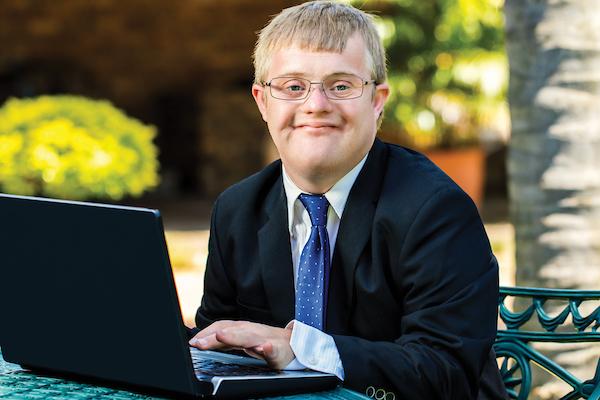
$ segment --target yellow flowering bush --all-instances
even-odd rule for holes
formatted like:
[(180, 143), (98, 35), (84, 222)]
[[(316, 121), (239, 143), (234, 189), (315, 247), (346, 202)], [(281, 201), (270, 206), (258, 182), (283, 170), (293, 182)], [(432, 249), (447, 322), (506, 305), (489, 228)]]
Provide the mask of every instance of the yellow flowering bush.
[(159, 180), (158, 173), (157, 149), (153, 143), (156, 132), (154, 128), (127, 116), (107, 101), (99, 101), (77, 96), (62, 95), (58, 96), (44, 96), (28, 99), (10, 99), (0, 109), (0, 190), (9, 193), (74, 199), (105, 198), (117, 200), (125, 196), (140, 196), (144, 191), (156, 186)]

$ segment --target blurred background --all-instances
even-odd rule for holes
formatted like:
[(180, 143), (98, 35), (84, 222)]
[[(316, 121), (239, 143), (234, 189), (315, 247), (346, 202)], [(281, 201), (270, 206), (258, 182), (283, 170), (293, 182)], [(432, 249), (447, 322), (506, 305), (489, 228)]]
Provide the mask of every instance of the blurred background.
[[(257, 170), (276, 156), (261, 119), (249, 94), (253, 74), (251, 56), (256, 33), (280, 8), (299, 3), (294, 1), (273, 1), (228, 0), (219, 2), (183, 0), (167, 3), (130, 0), (125, 2), (69, 0), (58, 2), (11, 0), (0, 3), (2, 51), (0, 62), (0, 101), (44, 95), (69, 94), (107, 100), (130, 116), (157, 128), (154, 139), (160, 164), (160, 182), (144, 195), (152, 199), (213, 198), (229, 185)], [(507, 68), (503, 40), (502, 0), (405, 1), (363, 1), (357, 5), (379, 16), (379, 27), (389, 53), (390, 82), (393, 89), (381, 135), (384, 139), (426, 151), (484, 147), (484, 160), (504, 148), (509, 134), (506, 100)], [(485, 190), (488, 198), (506, 197), (506, 182), (500, 171), (504, 169), (501, 156), (487, 168), (480, 160), (479, 168), (491, 170), (492, 176), (482, 180), (488, 187), (470, 189), (479, 202)]]
[[(191, 325), (202, 294), (202, 281), (207, 252), (208, 224), (213, 199), (224, 189), (278, 157), (249, 91), (253, 78), (251, 55), (257, 32), (281, 9), (301, 2), (288, 0), (177, 0), (173, 1), (117, 0), (3, 0), (0, 7), (0, 192), (106, 202), (159, 208), (163, 214), (168, 244), (186, 324)], [(585, 252), (566, 259), (575, 269), (556, 268), (558, 248), (573, 248), (573, 236), (568, 244), (543, 240), (544, 232), (565, 229), (577, 236), (572, 226), (590, 232), (579, 220), (547, 219), (547, 215), (523, 216), (522, 211), (560, 202), (582, 188), (558, 187), (564, 196), (536, 195), (522, 186), (524, 171), (536, 171), (537, 145), (531, 141), (517, 142), (531, 158), (513, 149), (516, 158), (507, 156), (511, 141), (511, 119), (508, 106), (509, 66), (505, 42), (507, 33), (518, 39), (519, 18), (528, 11), (538, 22), (553, 10), (545, 1), (505, 10), (504, 0), (365, 0), (345, 1), (374, 14), (388, 53), (389, 79), (392, 91), (379, 137), (424, 152), (462, 186), (478, 205), (501, 269), (501, 284), (550, 287), (595, 288), (600, 281), (595, 254), (600, 242), (595, 228), (587, 235)], [(531, 242), (549, 246), (552, 251), (538, 250), (542, 261), (533, 263)], [(542, 72), (539, 79), (552, 79), (542, 60), (536, 67)], [(513, 48), (513, 54), (535, 54), (534, 47)], [(515, 262), (517, 243), (522, 243), (521, 261)], [(572, 279), (583, 275), (591, 270), (593, 279)], [(513, 178), (508, 179), (507, 163), (512, 166)], [(522, 123), (528, 114), (526, 109), (518, 115)], [(525, 84), (511, 75), (511, 83)], [(524, 235), (515, 237), (515, 225)], [(523, 131), (524, 122), (513, 133)], [(538, 183), (528, 186), (544, 189)]]
[[(234, 0), (219, 1), (180, 0), (172, 2), (67, 0), (59, 2), (12, 0), (0, 2), (0, 39), (3, 44), (0, 61), (0, 181), (3, 192), (132, 204), (162, 209), (176, 272), (191, 270), (196, 285), (190, 307), (196, 308), (201, 295), (201, 274), (195, 269), (203, 268), (207, 224), (213, 199), (228, 186), (257, 171), (278, 156), (249, 92), (253, 77), (251, 55), (257, 33), (278, 10), (301, 2)], [(355, 1), (357, 6), (375, 14), (388, 53), (389, 79), (392, 91), (380, 137), (424, 152), (450, 174), (473, 197), (488, 224), (496, 252), (502, 259), (505, 284), (514, 282), (511, 228), (508, 219), (505, 155), (510, 131), (506, 96), (508, 69), (504, 46), (502, 0), (447, 0), (425, 1)]]

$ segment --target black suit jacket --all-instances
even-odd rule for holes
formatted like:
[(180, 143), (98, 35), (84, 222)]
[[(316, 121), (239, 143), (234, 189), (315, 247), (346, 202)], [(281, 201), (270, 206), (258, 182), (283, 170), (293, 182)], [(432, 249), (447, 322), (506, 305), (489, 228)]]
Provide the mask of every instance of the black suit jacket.
[[(324, 331), (334, 338), (345, 372), (344, 385), (364, 393), (369, 386), (394, 392), (397, 399), (469, 399), (484, 398), (480, 388), (488, 388), (489, 397), (503, 398), (503, 388), (491, 349), (496, 333), (498, 287), (498, 267), (476, 208), (470, 198), (450, 179), (425, 157), (415, 152), (376, 140), (364, 166), (352, 188), (342, 217), (333, 255)], [(217, 200), (213, 209), (204, 295), (196, 317), (197, 326), (202, 329), (218, 319), (249, 320), (282, 327), (294, 318), (294, 281), (288, 228), (287, 205), (282, 181), (281, 164), (277, 161), (258, 173), (229, 188)]]

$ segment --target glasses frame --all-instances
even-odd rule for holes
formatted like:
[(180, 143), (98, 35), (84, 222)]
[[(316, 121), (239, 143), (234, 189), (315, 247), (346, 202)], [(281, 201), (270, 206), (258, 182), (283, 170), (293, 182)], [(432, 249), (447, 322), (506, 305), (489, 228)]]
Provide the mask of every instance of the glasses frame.
[[(311, 81), (307, 79), (294, 76), (281, 76), (275, 77), (270, 80), (266, 82), (261, 82), (262, 86), (266, 86), (269, 87), (269, 92), (272, 97), (279, 100), (288, 101), (295, 101), (306, 100), (311, 94), (313, 85), (320, 85), (324, 96), (330, 100), (336, 101), (341, 100), (351, 100), (356, 99), (362, 97), (364, 91), (364, 87), (370, 84), (378, 85), (377, 80), (366, 80), (359, 76), (350, 74), (341, 74), (344, 75), (350, 75), (360, 79), (361, 81), (361, 91), (359, 95), (351, 97), (342, 98), (334, 97), (330, 97), (325, 89), (324, 85), (324, 81)], [(279, 79), (284, 78), (296, 79), (304, 81), (309, 83), (310, 87), (306, 92), (303, 97), (289, 99), (285, 98), (278, 97), (273, 94), (272, 83), (273, 79)]]

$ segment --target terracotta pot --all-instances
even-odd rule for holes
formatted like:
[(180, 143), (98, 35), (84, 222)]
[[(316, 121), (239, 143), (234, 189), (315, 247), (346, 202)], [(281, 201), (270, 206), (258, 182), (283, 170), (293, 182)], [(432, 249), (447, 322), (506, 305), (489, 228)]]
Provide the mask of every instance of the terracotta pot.
[(483, 190), (485, 179), (485, 153), (483, 149), (479, 147), (469, 147), (471, 148), (450, 149), (426, 151), (424, 154), (454, 180), (473, 200), (479, 209), (481, 207), (483, 196)]

